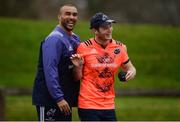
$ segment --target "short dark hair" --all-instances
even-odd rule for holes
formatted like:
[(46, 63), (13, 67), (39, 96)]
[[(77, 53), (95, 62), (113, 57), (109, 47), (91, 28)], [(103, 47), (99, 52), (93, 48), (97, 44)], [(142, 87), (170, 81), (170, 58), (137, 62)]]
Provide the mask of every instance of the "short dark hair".
[(64, 5), (60, 6), (59, 11), (59, 15), (61, 11), (61, 10), (64, 6), (68, 6), (77, 8), (78, 7), (74, 4), (70, 3), (65, 3), (67, 4), (62, 4)]

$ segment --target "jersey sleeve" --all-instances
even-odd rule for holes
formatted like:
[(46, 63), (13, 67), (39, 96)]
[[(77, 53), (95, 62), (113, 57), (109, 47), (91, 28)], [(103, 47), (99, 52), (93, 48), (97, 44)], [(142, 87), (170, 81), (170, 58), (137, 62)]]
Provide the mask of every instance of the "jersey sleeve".
[(77, 49), (77, 53), (80, 54), (84, 54), (87, 50), (86, 46), (87, 47), (83, 42), (81, 42), (78, 47)]

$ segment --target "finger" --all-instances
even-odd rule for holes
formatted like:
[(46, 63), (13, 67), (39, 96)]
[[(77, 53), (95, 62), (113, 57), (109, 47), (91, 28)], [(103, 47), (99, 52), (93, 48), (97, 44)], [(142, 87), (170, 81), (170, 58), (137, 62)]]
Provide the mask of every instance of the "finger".
[(132, 80), (134, 77), (133, 73), (132, 73), (128, 76), (128, 80)]
[(83, 57), (79, 54), (74, 54), (74, 57), (80, 59)]
[(64, 109), (65, 116), (66, 115), (70, 115), (70, 109), (68, 105), (67, 105), (66, 106), (65, 105), (63, 109)]
[(69, 105), (67, 105), (67, 108), (69, 112), (70, 115), (71, 112), (71, 107), (70, 109)]
[(77, 55), (76, 54), (72, 54), (71, 57), (72, 58), (77, 57)]
[(72, 59), (70, 60), (74, 59), (74, 55), (71, 55), (70, 59)]
[(63, 112), (63, 108), (61, 107), (59, 107), (61, 112)]
[(67, 114), (66, 109), (64, 105), (63, 107), (63, 112), (66, 116)]
[(77, 54), (72, 55), (75, 57), (77, 57)]
[(71, 111), (70, 107), (69, 106), (69, 105), (66, 106), (67, 114), (70, 115)]
[(80, 59), (81, 57), (81, 55), (79, 54), (72, 54), (70, 58), (72, 59), (76, 58)]
[(80, 54), (77, 54), (77, 58), (80, 59), (81, 59), (81, 58)]
[(132, 76), (132, 72), (127, 72), (126, 76), (126, 80), (130, 80), (131, 76)]

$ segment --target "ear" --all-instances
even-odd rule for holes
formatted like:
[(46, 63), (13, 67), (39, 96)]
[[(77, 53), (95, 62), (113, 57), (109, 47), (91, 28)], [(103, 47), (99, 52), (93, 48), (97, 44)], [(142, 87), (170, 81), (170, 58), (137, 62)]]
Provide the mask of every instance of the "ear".
[(62, 19), (61, 18), (60, 14), (59, 16), (58, 14), (58, 20)]
[(99, 32), (97, 30), (93, 28), (92, 31), (96, 34)]

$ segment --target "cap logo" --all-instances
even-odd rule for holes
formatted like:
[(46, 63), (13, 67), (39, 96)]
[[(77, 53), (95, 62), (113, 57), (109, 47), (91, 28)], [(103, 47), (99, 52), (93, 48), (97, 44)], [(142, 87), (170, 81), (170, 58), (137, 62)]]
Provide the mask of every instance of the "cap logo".
[(67, 50), (72, 51), (73, 51), (73, 49), (71, 45), (69, 45), (69, 49)]
[(105, 15), (104, 16), (103, 14), (102, 19), (104, 22), (107, 18), (107, 16)]

